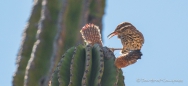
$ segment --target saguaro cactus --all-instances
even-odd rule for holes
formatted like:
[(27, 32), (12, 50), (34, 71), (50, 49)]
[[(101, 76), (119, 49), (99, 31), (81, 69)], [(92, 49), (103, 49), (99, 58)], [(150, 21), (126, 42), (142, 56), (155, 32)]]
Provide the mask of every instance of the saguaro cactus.
[(80, 28), (85, 24), (88, 23), (93, 23), (102, 26), (102, 19), (104, 12), (105, 4), (105, 0), (70, 0), (33, 0), (33, 7), (30, 18), (29, 19), (27, 27), (26, 27), (23, 35), (23, 39), (19, 52), (16, 63), (17, 63), (17, 68), (13, 77), (13, 86), (47, 86), (50, 78), (49, 76), (52, 74), (58, 62), (61, 58), (61, 55), (68, 49), (78, 43), (82, 42), (81, 37), (79, 33)]

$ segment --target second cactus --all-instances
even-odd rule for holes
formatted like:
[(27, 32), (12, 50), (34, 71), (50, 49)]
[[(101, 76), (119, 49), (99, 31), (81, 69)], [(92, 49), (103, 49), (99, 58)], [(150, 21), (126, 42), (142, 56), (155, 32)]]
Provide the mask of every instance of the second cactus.
[(114, 64), (115, 57), (112, 51), (106, 47), (102, 47), (98, 44), (93, 45), (87, 44), (89, 45), (79, 45), (75, 47), (70, 48), (62, 57), (61, 61), (59, 63), (57, 68), (52, 77), (51, 82), (51, 86), (117, 86), (119, 85), (124, 86), (124, 80), (122, 80), (122, 76), (124, 79), (122, 72), (122, 70), (117, 68)]

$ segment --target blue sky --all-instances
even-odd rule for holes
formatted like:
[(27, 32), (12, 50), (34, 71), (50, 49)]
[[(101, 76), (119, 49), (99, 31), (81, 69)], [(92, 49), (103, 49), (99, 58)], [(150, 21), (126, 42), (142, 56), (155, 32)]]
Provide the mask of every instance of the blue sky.
[[(122, 47), (120, 40), (118, 40), (116, 36), (110, 39), (107, 38), (107, 35), (113, 31), (119, 23), (126, 21), (131, 22), (137, 29), (143, 33), (145, 40), (142, 50), (143, 55), (141, 60), (134, 64), (123, 69), (125, 77), (125, 82), (127, 86), (186, 86), (188, 83), (188, 79), (187, 75), (188, 71), (188, 49), (187, 51), (188, 45), (188, 23), (188, 8), (188, 0), (157, 0), (153, 1), (149, 0), (140, 1), (134, 0), (120, 0), (116, 1), (108, 0), (106, 6), (105, 15), (103, 21), (104, 32), (103, 30), (104, 38), (104, 45), (106, 46), (118, 48)], [(0, 62), (0, 70), (1, 78), (0, 76), (1, 85), (6, 86), (11, 86), (12, 76), (15, 70), (15, 60), (20, 46), (22, 33), (25, 26), (30, 15), (32, 4), (32, 0), (11, 1), (11, 2), (7, 0), (0, 3), (0, 37), (0, 55), (1, 53)], [(119, 50), (114, 54), (119, 57)]]

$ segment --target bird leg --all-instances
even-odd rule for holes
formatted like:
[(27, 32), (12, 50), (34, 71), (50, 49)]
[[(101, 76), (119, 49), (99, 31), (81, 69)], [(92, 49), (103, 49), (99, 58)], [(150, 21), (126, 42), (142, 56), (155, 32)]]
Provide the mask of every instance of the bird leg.
[(116, 50), (122, 50), (122, 48), (108, 48), (113, 52)]

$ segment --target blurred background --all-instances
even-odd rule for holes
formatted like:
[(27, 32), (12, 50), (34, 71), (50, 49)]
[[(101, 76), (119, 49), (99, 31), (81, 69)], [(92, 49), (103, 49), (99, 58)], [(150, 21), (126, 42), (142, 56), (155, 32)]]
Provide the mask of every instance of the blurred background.
[[(148, 0), (143, 1), (129, 0), (120, 0), (118, 1), (106, 0), (105, 14), (103, 18), (103, 37), (104, 45), (111, 47), (118, 48), (122, 47), (120, 40), (116, 36), (110, 39), (107, 38), (107, 35), (115, 29), (117, 25), (125, 21), (131, 22), (139, 31), (143, 33), (145, 40), (142, 50), (143, 55), (141, 60), (138, 60), (138, 62), (123, 69), (124, 74), (125, 78), (125, 82), (126, 86), (188, 86), (188, 79), (187, 75), (188, 71), (188, 50), (187, 52), (188, 44), (188, 23), (187, 25), (188, 19), (188, 4), (188, 0), (171, 1), (173, 0), (158, 0), (154, 1)], [(0, 60), (0, 81), (2, 86), (12, 86), (12, 77), (15, 71), (16, 67), (16, 59), (20, 45), (23, 31), (27, 23), (27, 21), (30, 16), (33, 0), (22, 0), (20, 1), (4, 1), (0, 2), (0, 55), (1, 53)], [(114, 55), (119, 56), (119, 51), (116, 51)]]

